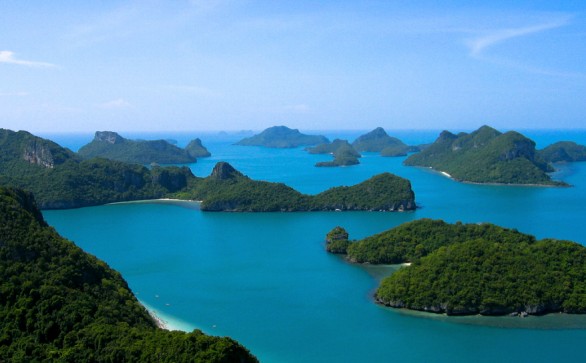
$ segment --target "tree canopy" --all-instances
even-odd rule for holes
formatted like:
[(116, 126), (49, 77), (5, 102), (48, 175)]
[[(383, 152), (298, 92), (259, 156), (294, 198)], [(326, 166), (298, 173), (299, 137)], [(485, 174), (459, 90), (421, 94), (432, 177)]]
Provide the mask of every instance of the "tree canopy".
[(235, 361), (252, 362), (257, 361), (247, 350), (232, 339), (205, 336), (200, 330), (189, 333), (164, 331), (158, 328), (146, 310), (137, 300), (120, 274), (112, 269), (107, 264), (84, 252), (72, 243), (59, 236), (43, 219), (31, 194), (15, 189), (0, 187), (0, 322), (0, 361), (13, 362), (57, 361), (62, 362), (231, 362)]
[(326, 237), (326, 249), (331, 253), (347, 254), (347, 259), (353, 262), (380, 264), (412, 263), (409, 267), (402, 268), (382, 281), (375, 295), (378, 302), (392, 307), (451, 314), (476, 314), (495, 315), (515, 313), (542, 314), (551, 312), (586, 313), (586, 247), (573, 242), (548, 239), (537, 241), (533, 236), (491, 224), (450, 224), (440, 220), (421, 219), (403, 224), (392, 229), (358, 241), (349, 241), (347, 232), (341, 227), (334, 228)]

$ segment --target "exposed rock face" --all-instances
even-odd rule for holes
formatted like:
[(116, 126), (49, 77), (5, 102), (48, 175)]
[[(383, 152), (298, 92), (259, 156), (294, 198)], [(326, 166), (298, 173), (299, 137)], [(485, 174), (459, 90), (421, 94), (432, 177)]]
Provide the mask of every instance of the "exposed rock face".
[(243, 176), (243, 174), (238, 171), (234, 168), (227, 162), (220, 162), (215, 165), (210, 177), (220, 180), (227, 180), (232, 179), (238, 176)]
[(49, 148), (46, 144), (41, 142), (37, 142), (37, 140), (32, 140), (29, 144), (25, 146), (24, 151), (23, 157), (28, 163), (39, 165), (48, 168), (54, 168), (55, 162), (52, 154)]
[(117, 144), (122, 143), (127, 139), (125, 139), (115, 132), (109, 131), (97, 131), (95, 134), (94, 140), (97, 141), (104, 142), (112, 144)]
[(480, 309), (475, 306), (461, 306), (455, 307), (445, 303), (435, 305), (423, 306), (408, 306), (405, 302), (401, 300), (385, 301), (376, 296), (375, 301), (382, 305), (395, 308), (402, 308), (439, 314), (445, 314), (450, 316), (473, 315), (495, 316), (512, 315), (516, 316), (519, 315), (523, 316), (530, 315), (540, 315), (552, 312), (558, 312), (563, 310), (559, 304), (548, 304), (526, 305), (520, 309), (513, 309), (500, 306), (486, 306)]

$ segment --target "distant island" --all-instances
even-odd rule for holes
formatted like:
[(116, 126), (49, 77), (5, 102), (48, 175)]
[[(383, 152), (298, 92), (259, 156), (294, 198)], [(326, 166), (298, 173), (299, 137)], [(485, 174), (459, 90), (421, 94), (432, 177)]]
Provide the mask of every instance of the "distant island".
[(203, 146), (202, 141), (198, 138), (195, 139), (190, 141), (186, 147), (185, 146), (185, 150), (190, 157), (195, 158), (209, 157), (212, 155), (211, 154), (205, 146)]
[(419, 151), (418, 147), (407, 145), (397, 138), (389, 136), (383, 128), (377, 126), (377, 128), (365, 134), (358, 137), (351, 145), (359, 152), (379, 152), (383, 156), (391, 157), (398, 156), (404, 156), (411, 152)]
[(408, 146), (397, 138), (389, 136), (383, 128), (377, 126), (377, 128), (365, 134), (360, 136), (351, 144), (346, 140), (337, 139), (330, 143), (326, 142), (313, 147), (305, 148), (309, 153), (316, 154), (332, 154), (335, 160), (323, 162), (319, 162), (314, 166), (321, 167), (347, 166), (359, 164), (359, 159), (361, 156), (361, 152), (379, 152), (381, 156), (389, 157), (402, 156), (406, 156), (408, 153), (420, 151), (423, 147), (415, 146)]
[(359, 164), (360, 153), (353, 148), (346, 140), (335, 139), (332, 143), (323, 143), (314, 147), (310, 147), (306, 149), (310, 154), (331, 154), (334, 156), (334, 160), (325, 162), (319, 162), (314, 166), (321, 167), (346, 166)]
[(236, 143), (236, 145), (247, 146), (262, 146), (272, 148), (293, 148), (301, 146), (306, 146), (315, 145), (323, 143), (329, 143), (329, 140), (325, 136), (317, 135), (310, 135), (302, 134), (298, 129), (291, 129), (285, 126), (275, 126), (266, 129), (260, 133), (251, 137), (245, 138)]
[(82, 159), (88, 159), (99, 157), (130, 163), (147, 164), (153, 163), (164, 164), (172, 164), (195, 163), (198, 157), (205, 157), (211, 155), (208, 150), (204, 147), (199, 139), (192, 140), (185, 149), (182, 149), (167, 140), (132, 140), (124, 138), (115, 132), (109, 131), (97, 131), (93, 140), (88, 144), (79, 149), (78, 154)]
[(577, 143), (569, 141), (561, 141), (553, 144), (543, 149), (538, 151), (540, 157), (547, 162), (555, 163), (564, 162), (569, 162), (586, 161), (586, 146), (577, 144)]
[(190, 333), (163, 330), (138, 301), (120, 274), (112, 269), (104, 262), (86, 253), (69, 241), (63, 238), (45, 222), (31, 194), (16, 189), (0, 187), (0, 278), (2, 282), (0, 312), (2, 324), (0, 328), (0, 362), (185, 362), (257, 362), (256, 358), (244, 347), (230, 338), (207, 336), (197, 329)]
[(535, 149), (535, 142), (517, 132), (513, 131), (502, 133), (488, 126), (484, 126), (469, 134), (465, 133), (453, 134), (447, 131), (443, 131), (434, 143), (420, 152), (409, 156), (404, 162), (405, 165), (430, 167), (438, 171), (443, 172), (458, 181), (482, 183), (566, 186), (565, 183), (552, 180), (548, 173), (555, 170)]
[(203, 178), (194, 176), (189, 168), (172, 166), (168, 167), (157, 166), (150, 168), (140, 165), (100, 158), (84, 160), (73, 152), (51, 141), (33, 135), (25, 131), (16, 132), (0, 129), (0, 185), (16, 187), (32, 191), (41, 209), (60, 209), (99, 205), (107, 203), (145, 199), (176, 198), (202, 201), (201, 209), (205, 211), (305, 211), (334, 210), (372, 210), (393, 211), (412, 210), (416, 208), (415, 197), (409, 181), (388, 173), (381, 174), (355, 186), (332, 188), (315, 196), (305, 195), (281, 183), (255, 181), (245, 176), (226, 163), (221, 162), (216, 165), (210, 176)]
[(352, 262), (397, 264), (410, 263), (382, 281), (375, 294), (376, 301), (386, 306), (453, 315), (518, 315), (533, 314), (537, 315), (556, 312), (573, 313), (586, 313), (586, 247), (574, 242), (546, 239), (538, 241), (532, 236), (490, 224), (449, 224), (439, 220), (422, 219), (404, 224), (392, 229), (358, 241), (349, 241), (347, 232), (341, 227), (334, 228), (326, 237), (326, 247), (329, 252), (343, 254)]

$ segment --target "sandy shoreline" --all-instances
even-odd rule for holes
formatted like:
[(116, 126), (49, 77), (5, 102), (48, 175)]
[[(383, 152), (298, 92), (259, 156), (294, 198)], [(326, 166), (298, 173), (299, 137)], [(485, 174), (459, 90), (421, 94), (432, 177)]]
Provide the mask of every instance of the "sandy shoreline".
[(414, 166), (421, 168), (430, 170), (443, 176), (453, 181), (465, 184), (477, 185), (498, 186), (526, 187), (537, 187), (552, 188), (567, 187), (571, 187), (571, 185), (564, 185), (542, 184), (536, 184), (508, 183), (486, 182), (474, 182), (470, 181), (462, 180), (455, 178), (448, 173), (431, 167), (425, 166)]
[(168, 327), (168, 322), (164, 320), (156, 314), (156, 312), (152, 310), (148, 309), (146, 310), (153, 319), (158, 327), (161, 329), (168, 330), (173, 330)]
[(182, 321), (172, 316), (158, 310), (142, 301), (140, 302), (145, 308), (149, 314), (154, 320), (156, 324), (159, 328), (171, 331), (179, 331), (190, 332), (194, 330), (199, 328), (187, 322)]
[(195, 209), (199, 209), (200, 205), (201, 205), (202, 201), (192, 200), (174, 199), (170, 198), (160, 198), (158, 199), (153, 199), (137, 200), (108, 203), (108, 205), (131, 204), (166, 204), (182, 206), (188, 208)]

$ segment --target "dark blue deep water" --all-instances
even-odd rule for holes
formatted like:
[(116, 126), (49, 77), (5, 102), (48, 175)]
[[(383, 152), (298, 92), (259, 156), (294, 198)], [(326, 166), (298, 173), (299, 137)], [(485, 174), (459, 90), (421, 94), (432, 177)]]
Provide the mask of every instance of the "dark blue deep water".
[[(214, 156), (189, 165), (197, 176), (207, 176), (217, 161), (227, 161), (251, 178), (285, 183), (305, 193), (316, 193), (333, 186), (356, 184), (378, 173), (388, 171), (411, 180), (419, 208), (416, 212), (396, 213), (363, 212), (291, 213), (202, 213), (194, 203), (151, 202), (118, 204), (72, 210), (43, 212), (47, 220), (63, 235), (121, 272), (141, 301), (175, 328), (187, 330), (198, 328), (210, 334), (231, 336), (241, 342), (264, 362), (366, 362), (370, 361), (449, 362), (537, 362), (582, 361), (586, 355), (586, 317), (557, 314), (543, 317), (515, 318), (472, 317), (456, 318), (398, 311), (374, 305), (371, 296), (381, 277), (388, 273), (388, 268), (352, 265), (324, 252), (324, 236), (333, 226), (344, 226), (354, 238), (361, 238), (419, 218), (439, 218), (452, 222), (491, 222), (537, 236), (573, 240), (586, 245), (586, 163), (559, 165), (555, 177), (574, 185), (568, 188), (475, 185), (455, 182), (429, 169), (402, 166), (403, 158), (384, 158), (374, 154), (364, 155), (360, 165), (343, 168), (315, 168), (314, 163), (331, 158), (326, 155), (310, 155), (300, 148), (281, 150), (231, 145), (241, 136), (206, 133), (184, 134), (139, 134), (122, 136), (147, 139), (174, 138), (182, 147), (193, 137), (200, 137)], [(586, 145), (586, 131), (530, 131), (522, 132), (536, 141), (539, 149), (558, 140), (572, 140)], [(440, 131), (388, 132), (409, 144), (432, 142)], [(44, 135), (74, 150), (91, 140), (92, 135)], [(325, 132), (326, 136), (353, 139), (361, 133)]]

